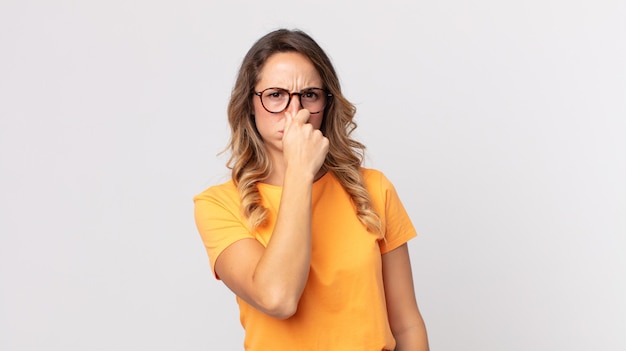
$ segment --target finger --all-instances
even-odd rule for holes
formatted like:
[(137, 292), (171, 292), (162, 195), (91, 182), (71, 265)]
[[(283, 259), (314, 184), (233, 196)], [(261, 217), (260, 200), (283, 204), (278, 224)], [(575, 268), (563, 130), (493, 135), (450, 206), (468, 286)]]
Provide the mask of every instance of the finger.
[(300, 109), (294, 118), (294, 120), (296, 120), (302, 123), (303, 124), (307, 123), (310, 117), (310, 113), (309, 111), (305, 109)]
[(293, 121), (293, 117), (291, 113), (290, 112), (286, 112), (285, 115), (285, 124), (283, 128), (283, 131), (286, 132), (289, 128)]

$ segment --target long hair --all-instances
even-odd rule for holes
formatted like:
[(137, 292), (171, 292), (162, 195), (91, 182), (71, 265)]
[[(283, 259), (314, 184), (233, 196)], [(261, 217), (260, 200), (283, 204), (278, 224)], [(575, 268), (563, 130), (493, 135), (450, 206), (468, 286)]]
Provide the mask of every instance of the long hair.
[(256, 128), (253, 116), (254, 108), (252, 99), (261, 69), (268, 58), (276, 53), (295, 52), (302, 54), (309, 59), (321, 77), (325, 89), (331, 93), (332, 97), (327, 104), (320, 130), (329, 141), (329, 151), (326, 156), (323, 166), (327, 171), (332, 172), (350, 196), (355, 206), (357, 216), (370, 232), (382, 233), (380, 216), (374, 211), (360, 171), (364, 156), (365, 145), (349, 137), (357, 126), (353, 119), (357, 108), (342, 95), (338, 77), (328, 56), (310, 36), (299, 30), (278, 29), (267, 34), (258, 40), (249, 50), (243, 60), (232, 92), (227, 111), (231, 132), (231, 138), (227, 148), (232, 152), (226, 166), (232, 170), (232, 178), (238, 189), (243, 215), (247, 218), (249, 227), (255, 229), (264, 223), (268, 213), (267, 209), (262, 206), (260, 194), (256, 185), (269, 176), (272, 166), (261, 137)]

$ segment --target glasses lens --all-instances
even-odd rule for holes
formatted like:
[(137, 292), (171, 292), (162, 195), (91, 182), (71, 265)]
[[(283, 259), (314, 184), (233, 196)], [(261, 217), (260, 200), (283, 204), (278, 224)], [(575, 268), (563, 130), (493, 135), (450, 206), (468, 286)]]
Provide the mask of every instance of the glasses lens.
[(326, 106), (327, 95), (325, 91), (321, 89), (314, 88), (302, 91), (300, 97), (301, 103), (304, 108), (308, 110), (312, 113), (317, 113), (321, 111)]
[(283, 89), (279, 89), (271, 88), (263, 91), (261, 97), (263, 106), (270, 112), (277, 113), (282, 111), (286, 108), (289, 101), (289, 92)]

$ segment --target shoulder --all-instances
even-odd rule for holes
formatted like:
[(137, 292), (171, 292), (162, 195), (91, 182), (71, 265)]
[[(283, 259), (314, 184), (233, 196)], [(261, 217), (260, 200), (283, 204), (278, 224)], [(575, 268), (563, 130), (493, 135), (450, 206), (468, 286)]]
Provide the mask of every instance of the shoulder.
[(231, 205), (239, 205), (239, 199), (238, 190), (233, 181), (230, 180), (221, 184), (211, 186), (193, 197), (193, 202), (197, 205), (204, 202), (213, 203), (220, 203), (224, 205), (230, 204)]
[(393, 186), (389, 180), (382, 171), (377, 169), (361, 167), (360, 170), (363, 176), (363, 180), (366, 187), (370, 192), (375, 191), (379, 191), (384, 190), (389, 188), (393, 188)]
[(380, 170), (362, 167), (361, 172), (363, 176), (363, 181), (372, 201), (379, 210), (382, 206), (387, 208), (390, 204), (399, 203), (399, 197), (396, 189), (394, 185), (384, 173)]

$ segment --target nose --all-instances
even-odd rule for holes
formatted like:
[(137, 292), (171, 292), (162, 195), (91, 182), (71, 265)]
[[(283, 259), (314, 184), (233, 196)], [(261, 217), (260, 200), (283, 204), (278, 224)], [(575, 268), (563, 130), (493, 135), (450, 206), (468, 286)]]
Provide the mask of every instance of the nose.
[(290, 111), (294, 117), (296, 113), (303, 108), (301, 104), (300, 95), (300, 93), (296, 92), (295, 93), (291, 93), (291, 98), (288, 105), (286, 109)]

